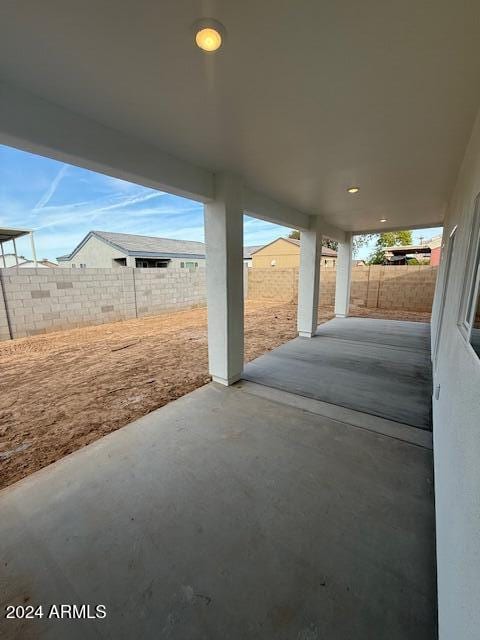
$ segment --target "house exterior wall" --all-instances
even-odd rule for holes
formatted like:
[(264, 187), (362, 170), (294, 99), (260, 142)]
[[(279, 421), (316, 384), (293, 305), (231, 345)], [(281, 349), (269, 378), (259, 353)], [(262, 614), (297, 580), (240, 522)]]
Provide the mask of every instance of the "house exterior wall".
[(119, 267), (112, 261), (117, 258), (125, 258), (126, 254), (102, 241), (92, 235), (73, 257), (70, 261), (59, 261), (59, 267), (71, 268), (74, 263), (77, 269), (81, 264), (86, 264), (86, 268), (106, 268)]
[[(423, 311), (431, 311), (434, 294), (437, 269), (429, 266), (389, 266), (373, 265), (352, 268), (352, 279), (350, 299), (351, 304), (371, 308), (380, 308), (400, 310)], [(290, 302), (296, 302), (298, 294), (298, 268), (253, 268), (248, 271), (248, 298), (253, 299), (274, 299)], [(320, 278), (320, 306), (333, 306), (335, 299), (336, 269), (331, 267), (322, 267)]]
[[(127, 256), (125, 252), (119, 250), (105, 242), (92, 235), (73, 257), (72, 260), (64, 261), (59, 261), (59, 267), (72, 268), (73, 263), (79, 269), (81, 264), (85, 264), (87, 268), (119, 268), (122, 266), (115, 263), (114, 260), (120, 258), (127, 258), (127, 266), (135, 267), (135, 256)], [(199, 267), (205, 265), (205, 258), (172, 258), (169, 263), (168, 269), (174, 269), (181, 268), (181, 263), (190, 262), (197, 262)]]
[[(280, 238), (252, 254), (252, 264), (253, 268), (272, 268), (272, 260), (276, 261), (275, 268), (295, 268), (300, 266), (300, 247), (282, 238)], [(337, 258), (322, 255), (321, 262), (322, 266), (334, 266)]]
[(5, 299), (0, 290), (0, 339), (10, 339), (6, 311), (9, 315), (13, 339), (62, 329), (99, 324), (205, 305), (206, 301), (205, 280), (205, 269), (201, 268), (194, 271), (187, 269), (134, 269), (126, 267), (119, 269), (0, 269)]
[(437, 246), (439, 247), (432, 248), (430, 256), (430, 265), (433, 266), (437, 266), (440, 264), (441, 252), (441, 246)]
[(205, 267), (206, 262), (205, 258), (193, 258), (172, 258), (169, 264), (168, 268), (182, 268), (180, 264), (184, 263), (186, 269), (186, 263), (191, 262), (198, 263), (198, 267), (195, 268)]
[(253, 268), (270, 268), (272, 260), (276, 260), (276, 268), (290, 268), (299, 266), (300, 258), (300, 247), (281, 238), (259, 250), (252, 255), (252, 264)]
[(437, 359), (434, 365), (434, 389), (439, 389), (433, 396), (433, 423), (436, 507), (439, 635), (440, 640), (473, 640), (478, 637), (480, 626), (479, 586), (480, 558), (480, 361), (463, 336), (457, 324), (467, 266), (467, 252), (471, 231), (475, 198), (480, 191), (480, 121), (478, 117), (446, 217), (443, 236), (446, 241), (453, 229), (457, 226), (444, 305), (442, 299), (446, 268), (446, 250), (442, 252), (441, 263), (432, 319), (432, 337), (436, 335), (443, 312)]

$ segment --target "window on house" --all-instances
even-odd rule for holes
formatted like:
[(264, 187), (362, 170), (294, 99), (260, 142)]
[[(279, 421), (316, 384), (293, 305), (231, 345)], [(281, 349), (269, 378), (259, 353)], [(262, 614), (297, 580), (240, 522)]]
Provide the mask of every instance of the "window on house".
[(470, 236), (470, 241), (467, 256), (467, 269), (464, 282), (465, 283), (460, 313), (459, 324), (461, 330), (465, 338), (469, 341), (477, 355), (480, 357), (480, 194), (476, 197)]
[(71, 267), (74, 268), (76, 268), (76, 264), (74, 263), (72, 263)]
[(81, 263), (80, 266), (80, 268), (86, 268), (86, 264), (85, 263)]
[(185, 268), (185, 263), (183, 262), (181, 262), (180, 265), (181, 268)]
[(189, 261), (185, 263), (185, 267), (189, 269), (194, 269), (196, 263)]
[(167, 268), (170, 261), (170, 259), (165, 259), (143, 258), (136, 258), (136, 268)]

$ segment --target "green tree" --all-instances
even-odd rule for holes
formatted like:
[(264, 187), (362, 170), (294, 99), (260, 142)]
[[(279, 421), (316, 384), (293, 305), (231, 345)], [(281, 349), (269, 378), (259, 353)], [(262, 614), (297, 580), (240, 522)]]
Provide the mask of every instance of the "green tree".
[(353, 249), (352, 251), (354, 256), (357, 256), (360, 249), (364, 247), (374, 238), (374, 234), (363, 234), (361, 235), (357, 235), (353, 236), (353, 243), (352, 241)]
[(378, 235), (376, 241), (374, 249), (368, 260), (368, 264), (385, 264), (385, 248), (392, 246), (404, 246), (412, 244), (412, 232), (408, 230), (404, 231), (392, 232), (385, 232)]

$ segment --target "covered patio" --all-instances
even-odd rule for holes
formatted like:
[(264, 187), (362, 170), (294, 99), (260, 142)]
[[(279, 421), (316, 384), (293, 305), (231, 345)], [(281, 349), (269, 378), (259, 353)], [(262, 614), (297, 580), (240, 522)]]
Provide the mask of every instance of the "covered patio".
[(0, 534), (3, 569), (2, 604), (90, 603), (106, 605), (107, 617), (103, 620), (3, 620), (5, 638), (112, 638), (129, 640), (134, 637), (201, 640), (205, 638), (303, 640), (330, 638), (364, 640), (422, 640), (435, 637), (436, 619), (432, 453), (429, 441), (416, 440), (409, 432), (425, 432), (338, 408), (289, 394), (268, 397), (269, 388), (245, 381), (231, 387), (209, 384), (0, 492)]
[[(0, 527), (3, 604), (102, 603), (108, 607), (106, 620), (1, 620), (5, 638), (107, 638), (345, 640), (430, 640), (436, 634), (435, 533), (437, 538), (439, 636), (443, 640), (474, 640), (478, 635), (479, 512), (478, 357), (471, 344), (465, 304), (478, 299), (477, 197), (480, 189), (478, 3), (408, 1), (400, 3), (226, 1), (211, 7), (221, 49), (206, 52), (197, 46), (198, 24), (211, 20), (197, 3), (134, 1), (79, 4), (29, 0), (5, 4), (0, 25), (0, 143), (193, 200), (204, 204), (207, 279), (209, 369), (213, 382), (0, 492)], [(433, 338), (436, 528), (435, 532), (430, 415), (431, 387), (427, 327), (363, 325), (348, 320), (353, 235), (447, 225), (433, 317)], [(301, 231), (297, 339), (247, 367), (244, 374), (243, 215)], [(322, 238), (338, 241), (334, 322), (317, 332)]]
[(1, 600), (7, 604), (70, 603), (105, 604), (108, 614), (105, 621), (48, 620), (6, 622), (7, 638), (29, 638), (40, 632), (45, 639), (153, 637), (198, 640), (205, 638), (309, 640), (327, 638), (370, 640), (399, 639), (420, 640), (436, 637), (435, 547), (430, 394), (429, 328), (427, 324), (342, 317), (319, 326), (313, 339), (297, 338), (246, 365), (242, 380), (230, 387), (212, 382), (0, 492), (0, 537), (5, 580)]

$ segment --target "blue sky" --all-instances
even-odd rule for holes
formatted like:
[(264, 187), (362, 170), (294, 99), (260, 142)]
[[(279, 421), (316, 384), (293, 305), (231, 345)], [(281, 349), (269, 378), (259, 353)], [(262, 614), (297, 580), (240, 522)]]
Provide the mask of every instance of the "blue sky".
[[(9, 227), (22, 227), (34, 229), (38, 257), (52, 259), (70, 252), (87, 233), (93, 229), (200, 241), (204, 241), (203, 207), (200, 203), (140, 186), (53, 160), (0, 145), (0, 224)], [(267, 243), (279, 236), (289, 234), (289, 229), (245, 216), (245, 245), (258, 245)], [(29, 243), (27, 239), (19, 239), (17, 248), (20, 254), (30, 257)], [(436, 233), (424, 230), (413, 235), (428, 237)], [(367, 256), (369, 248), (362, 250), (360, 257)]]

